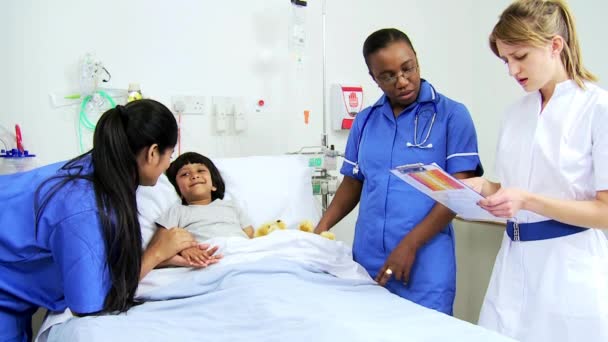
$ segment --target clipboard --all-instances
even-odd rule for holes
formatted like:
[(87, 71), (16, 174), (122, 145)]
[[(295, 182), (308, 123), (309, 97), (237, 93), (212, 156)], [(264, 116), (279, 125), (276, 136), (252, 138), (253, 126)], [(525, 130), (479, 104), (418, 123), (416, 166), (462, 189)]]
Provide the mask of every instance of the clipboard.
[(462, 219), (472, 221), (497, 222), (506, 222), (506, 219), (497, 217), (491, 214), (477, 205), (477, 202), (484, 197), (448, 173), (436, 164), (427, 164), (417, 163), (399, 166), (389, 170), (393, 174), (419, 191), (445, 206), (454, 212)]

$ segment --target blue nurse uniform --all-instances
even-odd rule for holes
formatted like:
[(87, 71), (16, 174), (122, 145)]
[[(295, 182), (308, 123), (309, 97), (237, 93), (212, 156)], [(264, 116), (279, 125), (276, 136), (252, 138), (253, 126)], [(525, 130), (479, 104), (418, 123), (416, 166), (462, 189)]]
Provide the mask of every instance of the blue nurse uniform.
[[(478, 176), (483, 172), (478, 154), (476, 132), (470, 115), (465, 106), (436, 92), (429, 82), (422, 80), (418, 99), (396, 117), (386, 96), (382, 96), (373, 106), (367, 108), (357, 115), (348, 139), (345, 154), (345, 161), (341, 169), (341, 174), (357, 179), (363, 183), (353, 246), (353, 256), (374, 278), (392, 251), (399, 243), (431, 210), (435, 202), (389, 172), (392, 167), (414, 163), (436, 163), (451, 174), (467, 171), (476, 171)], [(429, 308), (451, 315), (455, 293), (456, 274), (454, 236), (452, 225), (450, 224), (418, 250), (410, 275), (410, 281), (407, 286), (393, 278), (385, 286), (393, 293)]]
[[(85, 314), (102, 310), (105, 298), (110, 286), (110, 279), (106, 262), (105, 247), (92, 183), (85, 180), (72, 181), (60, 188), (41, 213), (36, 230), (35, 197), (42, 198), (59, 180), (53, 180), (43, 185), (38, 197), (35, 190), (49, 177), (66, 173), (61, 162), (26, 172), (0, 176), (0, 202), (2, 206), (0, 214), (0, 341), (27, 341), (31, 339), (31, 316), (39, 306), (52, 311), (63, 311), (66, 307), (77, 313)], [(93, 172), (90, 156), (78, 161), (85, 175)]]

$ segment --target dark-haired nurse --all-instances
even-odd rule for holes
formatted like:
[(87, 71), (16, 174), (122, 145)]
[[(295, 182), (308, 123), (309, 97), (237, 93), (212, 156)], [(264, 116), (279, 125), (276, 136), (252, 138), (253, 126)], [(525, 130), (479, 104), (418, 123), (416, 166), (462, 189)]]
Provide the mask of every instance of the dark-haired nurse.
[(146, 251), (142, 251), (142, 243), (135, 192), (139, 185), (154, 185), (159, 177), (169, 166), (170, 158), (177, 140), (177, 125), (173, 115), (164, 105), (152, 100), (140, 100), (107, 111), (100, 118), (94, 134), (94, 149), (69, 161), (46, 166), (27, 172), (0, 176), (0, 325), (0, 341), (28, 341), (32, 339), (31, 316), (40, 307), (53, 311), (62, 311), (68, 308), (77, 315), (127, 311), (134, 303), (134, 295), (141, 277), (159, 264), (176, 259), (176, 254), (182, 250), (197, 245), (192, 236), (183, 229), (171, 229), (156, 235)]
[(411, 42), (406, 34), (396, 29), (382, 29), (370, 35), (363, 44), (363, 55), (370, 74), (384, 94), (377, 102), (357, 115), (347, 142), (344, 165), (340, 168), (344, 178), (332, 202), (316, 228), (317, 233), (328, 230), (359, 204), (359, 213), (355, 229), (353, 252), (355, 260), (365, 267), (371, 276), (395, 294), (422, 305), (452, 315), (455, 294), (456, 272), (454, 236), (451, 223), (454, 214), (390, 173), (390, 168), (411, 163), (436, 163), (458, 178), (468, 178), (482, 173), (475, 129), (469, 113), (465, 106), (437, 92), (432, 84), (421, 78), (421, 67)]

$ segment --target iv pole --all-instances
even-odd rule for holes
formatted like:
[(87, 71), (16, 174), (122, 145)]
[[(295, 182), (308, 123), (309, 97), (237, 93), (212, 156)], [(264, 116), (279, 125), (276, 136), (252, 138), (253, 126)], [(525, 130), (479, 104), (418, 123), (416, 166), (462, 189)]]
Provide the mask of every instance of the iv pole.
[[(323, 98), (323, 126), (322, 124), (323, 129), (321, 141), (321, 145), (326, 148), (328, 147), (328, 143), (327, 138), (328, 138), (327, 131), (327, 110), (326, 99), (327, 95), (326, 68), (326, 0), (322, 0), (322, 54), (323, 58), (322, 69), (322, 74), (323, 86), (322, 84), (323, 95), (322, 100)], [(326, 198), (323, 199), (327, 200)]]
[[(323, 91), (323, 123), (322, 125), (323, 129), (322, 133), (321, 144), (324, 148), (328, 148), (327, 120), (326, 97), (326, 30), (326, 0), (322, 0), (322, 56), (323, 54), (322, 73), (323, 77), (322, 78), (323, 83), (322, 87)], [(327, 193), (321, 195), (322, 204), (322, 208), (323, 212), (328, 208), (329, 200), (329, 196)], [(321, 177), (327, 177), (327, 171), (325, 168), (322, 172)]]
[[(323, 92), (322, 99), (322, 127), (321, 146), (310, 146), (301, 148), (296, 154), (318, 154), (318, 152), (305, 152), (306, 149), (310, 149), (321, 148), (321, 152), (325, 154), (329, 151), (327, 127), (327, 102), (326, 59), (326, 0), (322, 0), (322, 53), (323, 57), (322, 74), (322, 79), (323, 83), (322, 88)], [(337, 177), (330, 175), (325, 167), (319, 167), (314, 169), (313, 180), (313, 184), (315, 180), (319, 182), (322, 208), (322, 212), (325, 212), (329, 204), (329, 194), (328, 181), (336, 181)]]

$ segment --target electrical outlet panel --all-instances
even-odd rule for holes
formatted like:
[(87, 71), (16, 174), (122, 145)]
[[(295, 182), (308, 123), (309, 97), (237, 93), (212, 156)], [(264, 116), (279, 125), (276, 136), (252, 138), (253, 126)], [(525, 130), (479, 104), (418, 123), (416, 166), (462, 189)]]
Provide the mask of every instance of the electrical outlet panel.
[(215, 132), (230, 136), (237, 135), (247, 130), (247, 113), (246, 100), (244, 97), (230, 96), (214, 96), (210, 98), (212, 118), (214, 123), (214, 128)]
[(233, 97), (232, 99), (234, 107), (234, 129), (236, 133), (242, 132), (246, 130), (246, 116), (245, 99), (241, 97)]
[(227, 97), (221, 97), (215, 96), (212, 100), (213, 106), (213, 110), (215, 127), (215, 131), (219, 133), (225, 133), (228, 129), (229, 123), (228, 121), (231, 114), (231, 107)]
[(206, 114), (206, 100), (205, 96), (172, 96), (172, 107), (176, 112), (181, 110), (181, 114), (202, 115)]

